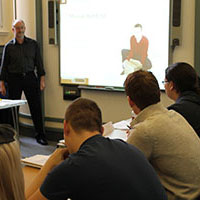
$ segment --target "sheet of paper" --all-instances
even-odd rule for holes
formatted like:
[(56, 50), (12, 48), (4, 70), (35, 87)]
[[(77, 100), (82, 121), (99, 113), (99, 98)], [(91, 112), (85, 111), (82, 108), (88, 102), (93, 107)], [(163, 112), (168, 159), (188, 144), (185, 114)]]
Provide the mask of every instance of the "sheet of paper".
[(131, 125), (130, 124), (132, 120), (131, 118), (129, 119), (120, 121), (113, 124), (114, 128), (115, 129), (124, 130), (128, 130), (129, 128), (127, 127)]
[(106, 136), (110, 134), (114, 131), (114, 128), (112, 122), (111, 121), (103, 125), (104, 129), (103, 136)]
[(35, 155), (27, 158), (21, 159), (21, 161), (23, 164), (35, 167), (40, 168), (43, 166), (50, 156), (51, 155)]
[(104, 137), (109, 137), (111, 139), (121, 139), (125, 141), (127, 140), (127, 135), (125, 130), (121, 130), (117, 129), (119, 130), (115, 129), (112, 133)]
[(58, 143), (62, 143), (65, 144), (65, 140), (63, 139), (62, 139), (58, 141), (60, 142)]
[(1, 99), (0, 102), (0, 109), (3, 109), (13, 107), (22, 105), (27, 103), (27, 100), (15, 100), (5, 99)]

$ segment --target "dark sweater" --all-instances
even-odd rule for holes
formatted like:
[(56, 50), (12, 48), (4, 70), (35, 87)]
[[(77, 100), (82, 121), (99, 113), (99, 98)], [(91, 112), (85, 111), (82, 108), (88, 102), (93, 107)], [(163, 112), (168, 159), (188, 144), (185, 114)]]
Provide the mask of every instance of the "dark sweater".
[(175, 103), (168, 107), (169, 110), (172, 109), (179, 113), (186, 119), (196, 132), (200, 138), (200, 95), (199, 95), (192, 91), (186, 91), (185, 93), (184, 91), (176, 101)]

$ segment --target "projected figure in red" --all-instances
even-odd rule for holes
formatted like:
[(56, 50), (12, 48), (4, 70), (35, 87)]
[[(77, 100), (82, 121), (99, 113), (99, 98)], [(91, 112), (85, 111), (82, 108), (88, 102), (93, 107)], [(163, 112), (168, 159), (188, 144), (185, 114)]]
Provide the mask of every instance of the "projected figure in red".
[(141, 69), (146, 70), (150, 69), (152, 66), (151, 62), (148, 58), (148, 49), (149, 43), (147, 38), (143, 35), (142, 30), (142, 25), (140, 24), (136, 24), (134, 27), (134, 35), (131, 37), (130, 42), (130, 50), (126, 49), (123, 49), (122, 51), (122, 55), (123, 67), (124, 69), (121, 75), (126, 74), (126, 75), (130, 73)]

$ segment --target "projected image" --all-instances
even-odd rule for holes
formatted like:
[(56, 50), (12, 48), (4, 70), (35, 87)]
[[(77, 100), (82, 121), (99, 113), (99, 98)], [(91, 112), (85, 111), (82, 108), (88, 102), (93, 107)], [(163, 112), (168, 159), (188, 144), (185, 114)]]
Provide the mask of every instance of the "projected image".
[[(123, 83), (127, 75), (135, 70), (142, 69), (152, 71), (161, 83), (164, 78), (164, 71), (168, 64), (169, 22), (169, 0), (164, 1), (156, 0), (153, 1), (145, 0), (68, 0), (66, 4), (60, 4), (60, 69), (61, 83), (72, 84), (81, 84), (91, 86), (123, 87)], [(163, 90), (163, 84), (159, 85)]]
[(124, 49), (122, 51), (123, 69), (121, 75), (127, 75), (130, 73), (141, 69), (147, 71), (145, 70), (149, 70), (152, 66), (151, 62), (147, 56), (148, 54), (148, 39), (143, 35), (142, 30), (142, 25), (140, 24), (136, 24), (134, 27), (134, 35), (131, 37), (130, 42), (130, 50)]

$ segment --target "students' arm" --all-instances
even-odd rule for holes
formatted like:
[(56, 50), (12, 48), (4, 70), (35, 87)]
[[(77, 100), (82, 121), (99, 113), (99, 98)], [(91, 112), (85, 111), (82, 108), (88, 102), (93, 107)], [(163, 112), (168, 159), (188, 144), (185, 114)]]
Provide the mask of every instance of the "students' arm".
[(47, 200), (47, 198), (46, 198), (41, 194), (40, 189), (36, 189), (38, 190), (29, 198), (27, 198), (25, 199), (32, 200)]
[(7, 95), (6, 94), (6, 90), (5, 86), (4, 81), (0, 81), (0, 91), (3, 96)]
[(1, 87), (1, 91), (2, 95), (6, 96), (4, 95), (6, 95), (6, 91), (5, 86), (4, 84), (7, 77), (8, 71), (8, 66), (10, 62), (11, 57), (10, 59), (9, 54), (9, 49), (8, 45), (5, 45), (3, 50), (2, 59), (0, 65), (0, 75)]
[(67, 148), (59, 148), (54, 151), (54, 152), (47, 161), (38, 174), (32, 182), (25, 192), (26, 200), (36, 200), (40, 199), (42, 200), (46, 200), (46, 199), (40, 192), (40, 187), (42, 184), (44, 180), (47, 175), (55, 166), (59, 164), (67, 157), (68, 153), (68, 152)]
[(45, 74), (44, 66), (43, 65), (43, 61), (41, 56), (39, 44), (36, 42), (35, 45), (35, 56), (34, 65), (36, 66), (37, 72), (38, 77), (44, 76)]
[(40, 89), (41, 91), (45, 89), (45, 76), (41, 76), (40, 79)]
[(127, 143), (131, 144), (135, 146), (143, 152), (147, 159), (149, 159), (151, 156), (153, 149), (152, 141), (151, 140), (149, 136), (148, 138), (148, 135), (143, 128), (137, 128), (139, 127), (135, 128), (131, 129), (131, 130), (128, 136)]
[(0, 92), (4, 97), (6, 94), (5, 82), (7, 75), (7, 67), (9, 64), (9, 59), (7, 47), (6, 45), (3, 50), (2, 59), (2, 60), (0, 64), (1, 68), (0, 66)]

